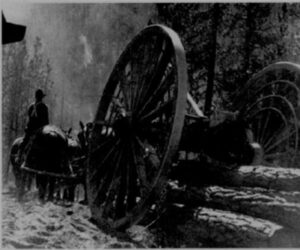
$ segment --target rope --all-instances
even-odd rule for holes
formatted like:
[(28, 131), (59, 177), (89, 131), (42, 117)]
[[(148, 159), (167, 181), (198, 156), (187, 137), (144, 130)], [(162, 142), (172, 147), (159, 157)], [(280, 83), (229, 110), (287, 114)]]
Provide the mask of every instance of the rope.
[(33, 173), (40, 175), (44, 175), (48, 176), (55, 177), (63, 179), (79, 179), (83, 178), (76, 175), (67, 175), (54, 173), (45, 171), (41, 171), (33, 169), (23, 166), (21, 166), (21, 170), (22, 170)]

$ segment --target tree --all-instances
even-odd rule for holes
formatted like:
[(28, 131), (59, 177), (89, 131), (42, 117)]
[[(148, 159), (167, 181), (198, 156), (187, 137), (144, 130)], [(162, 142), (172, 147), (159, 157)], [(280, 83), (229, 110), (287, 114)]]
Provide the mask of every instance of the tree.
[[(229, 109), (236, 90), (242, 88), (249, 78), (255, 73), (271, 63), (282, 60), (293, 60), (299, 50), (299, 40), (297, 44), (295, 37), (297, 32), (295, 28), (299, 19), (297, 10), (300, 6), (299, 4), (277, 3), (222, 3), (218, 4), (208, 3), (194, 3), (192, 4), (157, 4), (158, 22), (169, 26), (179, 33), (186, 51), (188, 66), (189, 83), (190, 91), (201, 107), (203, 107), (205, 98), (206, 86), (207, 82), (213, 82), (215, 95), (213, 99), (213, 105), (219, 107)], [(214, 40), (211, 34), (216, 34), (216, 43), (213, 47)], [(216, 13), (216, 6), (220, 7)], [(214, 61), (216, 67), (212, 67)]]
[[(2, 138), (3, 161), (4, 171), (8, 164), (8, 158), (10, 146), (15, 138), (23, 134), (27, 119), (27, 109), (29, 105), (33, 100), (35, 90), (38, 88), (42, 88), (47, 93), (51, 93), (51, 87), (53, 83), (51, 79), (51, 68), (49, 60), (43, 55), (42, 48), (42, 43), (41, 38), (37, 37), (33, 46), (33, 51), (31, 56), (25, 40), (20, 43), (11, 44), (3, 46), (2, 73), (3, 76), (2, 81), (3, 86), (2, 99), (2, 127), (3, 131)], [(49, 94), (48, 104), (52, 105), (53, 100)]]

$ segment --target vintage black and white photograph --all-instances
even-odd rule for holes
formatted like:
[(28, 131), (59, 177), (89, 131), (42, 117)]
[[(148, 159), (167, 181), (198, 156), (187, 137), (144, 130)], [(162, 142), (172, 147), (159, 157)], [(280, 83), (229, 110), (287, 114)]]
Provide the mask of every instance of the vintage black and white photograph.
[(1, 248), (44, 249), (159, 248), (283, 248), (300, 247), (300, 2), (141, 2), (67, 2), (4, 0), (2, 4), (2, 99), (2, 135)]

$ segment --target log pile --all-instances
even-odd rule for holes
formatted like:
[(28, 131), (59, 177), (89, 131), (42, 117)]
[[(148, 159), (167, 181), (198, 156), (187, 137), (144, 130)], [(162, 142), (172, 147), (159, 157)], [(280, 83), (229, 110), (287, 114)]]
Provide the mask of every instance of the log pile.
[(179, 213), (186, 214), (186, 221), (177, 225), (177, 229), (184, 243), (184, 247), (198, 247), (202, 246), (209, 247), (214, 247), (218, 246), (225, 247), (265, 247), (286, 246), (287, 241), (289, 246), (291, 243), (288, 232), (281, 226), (273, 222), (266, 220), (253, 217), (224, 210), (215, 209), (204, 207), (199, 207), (192, 209), (181, 207), (174, 205), (171, 209), (174, 215)]
[(166, 237), (161, 245), (177, 247), (278, 247), (300, 247), (300, 232), (300, 169), (259, 166), (242, 166), (235, 170), (231, 170), (200, 165), (198, 161), (183, 161), (171, 171), (172, 180), (169, 181), (168, 206), (167, 212), (161, 217), (159, 225), (166, 233)]
[(259, 187), (269, 189), (292, 191), (296, 190), (300, 191), (300, 169), (276, 167), (256, 166), (244, 166), (234, 169), (229, 169), (217, 167), (210, 165), (200, 165), (198, 161), (182, 161), (177, 166), (172, 169), (171, 176), (172, 179), (177, 179), (182, 182), (197, 186), (214, 184), (223, 186), (248, 187)]

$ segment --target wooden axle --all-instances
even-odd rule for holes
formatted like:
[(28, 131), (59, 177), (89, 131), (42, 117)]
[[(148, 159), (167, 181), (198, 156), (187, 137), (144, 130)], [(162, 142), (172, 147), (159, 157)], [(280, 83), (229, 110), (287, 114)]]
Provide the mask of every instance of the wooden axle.
[(188, 91), (187, 95), (187, 99), (193, 109), (198, 116), (202, 118), (206, 118), (206, 116), (204, 114), (199, 108), (197, 104), (192, 97)]

